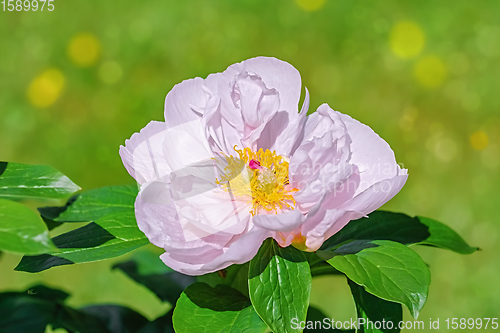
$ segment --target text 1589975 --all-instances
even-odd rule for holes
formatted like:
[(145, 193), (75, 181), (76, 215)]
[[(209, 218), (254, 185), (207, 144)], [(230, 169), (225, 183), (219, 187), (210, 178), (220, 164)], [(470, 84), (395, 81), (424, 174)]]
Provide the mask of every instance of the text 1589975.
[(54, 0), (2, 0), (1, 2), (3, 11), (39, 11), (37, 10), (43, 11), (45, 10), (52, 11), (55, 9), (54, 4)]

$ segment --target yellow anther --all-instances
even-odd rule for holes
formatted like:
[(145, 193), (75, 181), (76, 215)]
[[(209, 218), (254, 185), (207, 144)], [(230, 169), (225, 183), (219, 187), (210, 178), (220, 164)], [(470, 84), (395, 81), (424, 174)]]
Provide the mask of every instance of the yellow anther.
[[(226, 156), (226, 165), (220, 179), (216, 179), (216, 183), (236, 197), (245, 199), (252, 204), (252, 208), (249, 212), (253, 215), (257, 214), (262, 210), (270, 212), (278, 213), (278, 209), (282, 210), (286, 208), (294, 209), (296, 203), (292, 194), (299, 190), (290, 186), (288, 174), (289, 163), (285, 158), (279, 155), (274, 151), (260, 149), (254, 153), (250, 148), (238, 149), (234, 146), (235, 152), (239, 155), (238, 157)], [(249, 166), (251, 160), (258, 162), (259, 167), (258, 169)]]

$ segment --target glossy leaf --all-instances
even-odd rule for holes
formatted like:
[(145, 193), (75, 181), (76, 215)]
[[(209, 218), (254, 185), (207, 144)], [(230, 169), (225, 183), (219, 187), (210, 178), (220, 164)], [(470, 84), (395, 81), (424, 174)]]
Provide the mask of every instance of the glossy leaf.
[(137, 185), (125, 185), (123, 186), (114, 186), (98, 188), (78, 194), (70, 199), (65, 206), (59, 207), (47, 207), (39, 208), (40, 214), (47, 219), (60, 222), (83, 222), (94, 221), (99, 218), (119, 212), (134, 212), (134, 203), (138, 192)]
[(400, 243), (385, 240), (365, 241), (360, 240), (347, 243), (339, 247), (332, 252), (333, 257), (327, 262), (345, 274), (358, 285), (364, 286), (366, 291), (382, 299), (403, 304), (407, 306), (414, 318), (418, 317), (419, 312), (426, 303), (430, 281), (430, 273), (426, 265), (417, 253)]
[(81, 189), (67, 177), (52, 167), (43, 165), (33, 165), (5, 162), (0, 162), (0, 197), (12, 199), (35, 198), (45, 198), (58, 199), (66, 197)]
[(424, 240), (423, 240), (416, 244), (428, 245), (451, 250), (458, 253), (463, 254), (470, 254), (478, 250), (478, 248), (469, 246), (463, 239), (463, 238), (454, 231), (444, 224), (429, 218), (421, 217), (417, 217), (420, 222), (428, 227), (429, 232), (430, 236)]
[(25, 256), (15, 269), (19, 271), (34, 272), (38, 272), (56, 266), (69, 264), (90, 262), (107, 259), (119, 256), (129, 252), (149, 243), (148, 239), (144, 235), (138, 228), (133, 213), (118, 213), (98, 219), (95, 223), (91, 223), (83, 227), (61, 235), (54, 238), (53, 240), (60, 252), (36, 256)]
[(189, 286), (181, 295), (174, 310), (173, 317), (173, 324), (176, 333), (188, 333), (197, 332), (202, 333), (223, 332), (254, 333), (265, 332), (267, 328), (255, 311), (251, 304), (249, 299), (236, 290), (224, 285), (219, 285), (213, 288), (204, 283), (196, 283)]
[(302, 321), (306, 319), (311, 289), (311, 275), (310, 268), (304, 253), (291, 246), (282, 249), (271, 237), (263, 243), (256, 256), (251, 260), (249, 268), (249, 292), (252, 303), (257, 313), (275, 333), (286, 332), (300, 332), (300, 330), (290, 328), (292, 319)]
[(173, 306), (185, 288), (196, 281), (195, 277), (185, 275), (172, 270), (161, 261), (158, 256), (150, 252), (143, 251), (138, 253), (131, 260), (114, 265), (113, 268), (117, 268), (121, 270), (131, 278), (137, 282), (143, 285), (154, 293), (160, 300), (170, 302)]
[[(396, 333), (400, 332), (398, 325), (403, 319), (401, 304), (387, 301), (379, 298), (365, 291), (364, 288), (348, 279), (348, 283), (356, 305), (359, 329), (356, 331), (359, 333)], [(375, 323), (382, 323), (378, 326)], [(380, 327), (379, 330), (375, 327)]]
[(420, 217), (413, 217), (400, 213), (395, 213), (383, 211), (375, 211), (366, 218), (362, 218), (348, 223), (344, 228), (324, 242), (321, 250), (327, 250), (335, 247), (347, 241), (356, 240), (389, 240), (401, 243), (406, 245), (415, 244), (428, 245), (451, 250), (463, 254), (469, 254), (476, 251), (477, 247), (471, 247), (454, 231), (444, 224), (428, 218)]
[(4, 199), (0, 199), (0, 250), (13, 253), (28, 254), (32, 255), (49, 252), (57, 251), (57, 249), (49, 238), (48, 231), (42, 219), (34, 212), (20, 203)]

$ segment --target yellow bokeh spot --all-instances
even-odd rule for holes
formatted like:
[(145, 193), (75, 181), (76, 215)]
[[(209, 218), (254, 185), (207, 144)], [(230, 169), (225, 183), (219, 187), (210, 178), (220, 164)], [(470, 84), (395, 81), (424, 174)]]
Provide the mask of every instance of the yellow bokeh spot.
[(37, 107), (47, 107), (51, 105), (59, 98), (64, 87), (65, 81), (64, 75), (60, 71), (56, 69), (48, 69), (32, 80), (28, 88), (27, 94), (29, 100), (31, 104)]
[(443, 84), (447, 76), (447, 70), (446, 66), (441, 59), (435, 56), (426, 56), (417, 62), (414, 68), (414, 76), (418, 83), (425, 87), (430, 88), (434, 88), (438, 87)]
[(397, 56), (404, 59), (412, 58), (420, 54), (425, 44), (425, 37), (424, 33), (418, 24), (410, 21), (403, 21), (396, 24), (392, 29), (390, 35), (390, 46), (393, 53)]
[(92, 65), (97, 61), (100, 54), (100, 49), (101, 49), (99, 40), (93, 35), (88, 33), (81, 33), (76, 35), (71, 39), (67, 49), (68, 55), (71, 60), (77, 65), (83, 67), (88, 67)]
[(302, 9), (306, 11), (315, 11), (319, 9), (325, 5), (326, 0), (296, 0), (297, 5)]
[(477, 150), (483, 150), (487, 147), (489, 143), (489, 139), (487, 135), (484, 131), (478, 131), (473, 133), (470, 137), (470, 143), (473, 148)]

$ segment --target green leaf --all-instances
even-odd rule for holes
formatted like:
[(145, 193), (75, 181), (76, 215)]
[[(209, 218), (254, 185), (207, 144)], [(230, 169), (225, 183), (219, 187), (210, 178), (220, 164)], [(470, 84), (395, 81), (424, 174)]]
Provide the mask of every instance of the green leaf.
[(461, 254), (470, 254), (478, 250), (478, 248), (469, 246), (463, 239), (463, 238), (450, 228), (444, 224), (429, 218), (421, 217), (417, 217), (419, 221), (423, 224), (428, 227), (430, 236), (416, 244), (419, 244), (433, 246), (441, 248), (448, 249)]
[(400, 213), (395, 213), (383, 211), (376, 211), (370, 214), (368, 218), (362, 218), (348, 223), (344, 228), (324, 242), (320, 250), (326, 250), (334, 248), (340, 244), (353, 240), (389, 240), (401, 243), (407, 245), (415, 244), (428, 245), (451, 250), (461, 254), (469, 254), (476, 251), (477, 247), (471, 247), (454, 231), (446, 225), (431, 219), (420, 217), (413, 217)]
[[(125, 307), (113, 305), (98, 305), (85, 307), (81, 309), (74, 309), (64, 304), (64, 300), (68, 297), (68, 293), (39, 285), (30, 288), (25, 292), (16, 292), (0, 293), (0, 332), (5, 333), (27, 332), (32, 333), (43, 333), (49, 324), (53, 329), (62, 328), (70, 332), (92, 333), (137, 332), (142, 328), (146, 328), (149, 324), (148, 320), (136, 312)], [(144, 333), (149, 333), (152, 331), (140, 331)]]
[(52, 167), (43, 165), (31, 165), (14, 163), (0, 162), (0, 197), (12, 199), (37, 198), (47, 198), (58, 199), (67, 197), (81, 188), (75, 184), (67, 177)]
[(173, 308), (164, 315), (157, 318), (153, 321), (147, 324), (140, 329), (137, 333), (175, 333), (173, 326), (172, 318), (173, 314)]
[(154, 293), (160, 300), (170, 302), (173, 306), (185, 288), (196, 281), (195, 277), (182, 274), (172, 270), (161, 261), (158, 256), (148, 251), (152, 258), (145, 255), (146, 251), (142, 251), (140, 256), (135, 255), (131, 260), (114, 265), (113, 268), (118, 268), (138, 283), (142, 284)]
[[(37, 294), (30, 293), (30, 288), (27, 293), (13, 292), (0, 294), (0, 321), (0, 332), (5, 333), (30, 332), (31, 333), (44, 332), (47, 325), (51, 325), (56, 328), (61, 327), (69, 331), (85, 333), (110, 333), (99, 319), (68, 307), (58, 300), (53, 300), (38, 296)], [(51, 290), (58, 294), (65, 293), (61, 291)]]
[(347, 275), (349, 279), (360, 285), (364, 286), (366, 291), (382, 299), (406, 305), (411, 312), (414, 318), (417, 318), (420, 311), (426, 302), (430, 280), (430, 273), (427, 266), (416, 252), (397, 242), (383, 240), (367, 241), (357, 240), (340, 246), (331, 253), (333, 257), (327, 261), (334, 267)]
[(304, 333), (333, 333), (338, 332), (336, 333), (344, 332), (353, 333), (356, 331), (353, 329), (338, 329), (334, 328), (335, 323), (332, 324), (332, 318), (330, 318), (326, 315), (320, 310), (312, 306), (310, 306), (307, 313), (307, 317), (305, 325)]
[(251, 260), (249, 268), (249, 290), (252, 303), (257, 313), (271, 329), (274, 333), (289, 332), (300, 332), (301, 330), (291, 328), (292, 319), (302, 321), (306, 319), (310, 296), (312, 279), (309, 264), (304, 253), (292, 246), (282, 248), (270, 237), (263, 243), (256, 256)]
[(252, 306), (249, 299), (236, 290), (224, 285), (219, 285), (213, 288), (204, 283), (194, 283), (188, 287), (181, 295), (174, 310), (173, 317), (173, 322), (174, 328), (177, 333), (187, 333), (198, 332), (203, 333), (222, 332), (227, 333), (231, 332), (254, 333), (263, 332), (267, 330), (266, 326), (259, 317)]
[(198, 282), (203, 282), (213, 287), (219, 284), (227, 285), (239, 291), (246, 296), (249, 297), (248, 280), (249, 262), (240, 265), (234, 264), (226, 268), (216, 272), (203, 275), (197, 277)]
[(36, 285), (27, 289), (27, 294), (32, 295), (35, 297), (53, 301), (58, 302), (62, 302), (66, 300), (69, 296), (69, 294), (61, 290), (50, 288), (43, 285)]
[(104, 216), (120, 212), (134, 212), (134, 203), (138, 192), (137, 185), (124, 185), (122, 186), (114, 186), (98, 188), (78, 194), (70, 199), (65, 206), (59, 207), (47, 207), (39, 208), (40, 214), (47, 219), (60, 222), (84, 222), (93, 221)]
[(56, 266), (78, 263), (83, 263), (90, 262), (112, 258), (125, 254), (149, 243), (148, 239), (144, 235), (138, 228), (136, 223), (134, 213), (118, 213), (101, 218), (83, 227), (61, 235), (52, 239), (60, 251), (48, 254), (37, 256), (24, 256), (21, 261), (15, 269), (19, 271), (34, 272), (38, 272)]
[[(397, 333), (401, 331), (398, 327), (403, 318), (401, 305), (397, 303), (386, 301), (366, 292), (361, 286), (348, 279), (348, 283), (356, 305), (359, 329), (356, 331), (359, 333)], [(381, 327), (378, 329), (375, 327)]]
[(312, 277), (315, 277), (325, 275), (342, 275), (344, 274), (333, 267), (329, 264), (323, 261), (312, 266), (311, 267), (311, 273)]
[[(107, 305), (93, 305), (78, 309), (78, 312), (91, 317), (99, 319), (105, 326), (109, 332), (136, 332), (150, 322), (142, 315), (126, 307), (115, 305)], [(85, 321), (82, 325), (85, 326)]]
[(42, 219), (33, 211), (21, 204), (10, 200), (0, 199), (0, 250), (8, 252), (34, 255), (48, 252), (57, 251), (57, 249), (49, 238), (48, 231)]
[(0, 332), (5, 333), (30, 332), (45, 332), (46, 326), (50, 323), (55, 322), (55, 318), (54, 314), (57, 310), (57, 305), (53, 302), (28, 295), (19, 293), (9, 293), (8, 295), (0, 294), (0, 313), (3, 313), (0, 317)]

